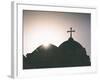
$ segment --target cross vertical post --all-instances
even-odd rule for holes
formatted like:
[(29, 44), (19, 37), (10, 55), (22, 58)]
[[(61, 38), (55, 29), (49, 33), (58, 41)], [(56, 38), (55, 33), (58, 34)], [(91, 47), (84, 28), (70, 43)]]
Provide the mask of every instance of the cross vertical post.
[(70, 31), (70, 36), (72, 39), (72, 32), (75, 32), (75, 30), (72, 30), (72, 26), (69, 31), (66, 32), (69, 33)]

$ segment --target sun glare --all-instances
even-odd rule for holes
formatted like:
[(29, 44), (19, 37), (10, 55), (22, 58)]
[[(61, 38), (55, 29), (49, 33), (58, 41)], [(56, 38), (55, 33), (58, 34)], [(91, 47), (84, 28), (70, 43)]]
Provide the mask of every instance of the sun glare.
[[(47, 11), (38, 11), (30, 10), (26, 10), (24, 11), (23, 12), (23, 24), (24, 28), (23, 33), (24, 31), (23, 38), (24, 36), (23, 42), (24, 40), (23, 46), (24, 52), (22, 52), (26, 55), (27, 53), (31, 53), (32, 52), (40, 46), (43, 45), (44, 48), (46, 48), (50, 47), (50, 44), (52, 44), (58, 47), (65, 41), (68, 40), (69, 36), (66, 31), (69, 30), (69, 27), (72, 27), (77, 31), (74, 35), (73, 33), (73, 38), (81, 43), (85, 48), (86, 45), (87, 51), (90, 51), (90, 26), (89, 28), (90, 24), (90, 18), (91, 18), (90, 14), (71, 13), (63, 12)], [(86, 41), (83, 40), (85, 39)]]
[[(25, 53), (29, 53), (30, 50), (30, 53), (40, 46), (41, 45), (43, 45), (44, 48), (49, 48), (50, 47), (50, 43), (51, 44), (58, 46), (59, 46), (59, 43), (60, 45), (63, 40), (64, 39), (62, 35), (65, 35), (60, 33), (61, 28), (60, 30), (57, 26), (47, 26), (43, 25), (45, 26), (36, 26), (36, 28), (32, 27), (34, 28), (30, 28), (32, 29), (28, 31), (31, 31), (29, 33), (31, 34), (27, 34), (26, 32), (25, 36), (26, 36), (24, 40), (25, 40), (24, 44), (25, 42), (25, 45), (28, 45), (24, 47), (28, 48), (24, 50), (26, 50)], [(65, 38), (66, 40), (66, 37)]]
[(43, 42), (43, 46), (46, 48), (50, 47), (49, 46), (49, 43), (45, 42), (44, 44)]

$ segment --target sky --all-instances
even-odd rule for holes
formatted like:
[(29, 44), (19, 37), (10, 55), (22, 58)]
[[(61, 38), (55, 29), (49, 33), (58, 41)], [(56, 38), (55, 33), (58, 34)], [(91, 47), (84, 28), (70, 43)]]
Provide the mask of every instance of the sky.
[(86, 49), (87, 55), (91, 56), (91, 14), (86, 13), (64, 12), (47, 11), (41, 11), (27, 10), (23, 10), (23, 36), (24, 36), (23, 40), (24, 44), (23, 42), (24, 55), (28, 54), (26, 53), (30, 53), (32, 52), (38, 47), (42, 44), (44, 45), (48, 45), (50, 43), (56, 45), (57, 47), (65, 41), (67, 41), (70, 36), (70, 34), (66, 32), (71, 29), (69, 28), (72, 27), (75, 31), (72, 35), (73, 39), (78, 42)]

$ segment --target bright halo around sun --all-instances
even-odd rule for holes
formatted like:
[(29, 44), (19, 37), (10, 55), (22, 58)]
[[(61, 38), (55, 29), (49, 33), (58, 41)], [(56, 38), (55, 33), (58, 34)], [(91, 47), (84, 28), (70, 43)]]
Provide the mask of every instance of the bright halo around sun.
[(43, 42), (43, 46), (46, 48), (48, 48), (50, 44), (47, 42), (45, 42), (44, 44)]

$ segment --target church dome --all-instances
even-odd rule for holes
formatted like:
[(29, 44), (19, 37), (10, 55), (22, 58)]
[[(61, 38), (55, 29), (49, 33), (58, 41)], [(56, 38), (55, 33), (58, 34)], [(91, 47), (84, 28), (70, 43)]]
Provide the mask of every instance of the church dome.
[(68, 39), (69, 40), (64, 42), (59, 46), (59, 50), (62, 52), (59, 52), (63, 55), (61, 56), (63, 60), (63, 65), (70, 66), (86, 66), (90, 65), (90, 61), (89, 56), (87, 56), (85, 48), (79, 43), (76, 41), (71, 37)]
[(43, 56), (42, 55), (44, 56), (47, 55), (45, 56), (54, 55), (54, 52), (56, 55), (58, 47), (52, 44), (48, 44), (50, 45), (47, 47), (43, 46), (45, 45), (40, 45), (36, 50), (31, 53), (36, 54)]
[[(75, 47), (82, 47), (81, 44), (76, 41), (72, 38), (71, 37), (68, 39), (69, 40), (62, 43), (60, 46), (65, 46), (66, 45), (66, 46), (72, 45), (75, 48)], [(67, 44), (67, 45), (66, 44)]]
[(75, 55), (78, 54), (83, 55), (81, 54), (86, 53), (86, 51), (84, 47), (79, 43), (76, 41), (71, 37), (68, 39), (68, 41), (63, 42), (59, 47), (64, 53), (68, 54), (72, 55), (71, 54)]

